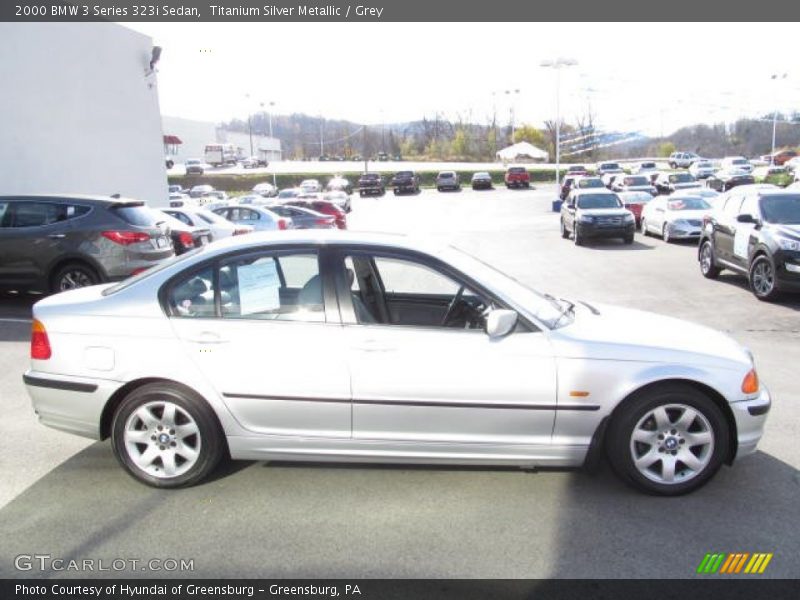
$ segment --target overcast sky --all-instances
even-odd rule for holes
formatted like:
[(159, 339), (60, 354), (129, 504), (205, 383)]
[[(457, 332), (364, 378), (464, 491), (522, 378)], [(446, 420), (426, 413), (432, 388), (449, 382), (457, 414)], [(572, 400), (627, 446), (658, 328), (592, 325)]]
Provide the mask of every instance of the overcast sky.
[[(556, 71), (539, 66), (543, 60), (564, 57), (578, 60), (578, 65), (561, 70), (561, 115), (570, 123), (590, 105), (599, 127), (660, 135), (689, 123), (729, 121), (739, 117), (800, 108), (800, 72), (794, 52), (783, 51), (798, 32), (796, 24), (658, 24), (444, 23), (241, 23), (125, 23), (150, 37), (164, 49), (158, 69), (161, 110), (164, 115), (218, 121), (244, 116), (273, 101), (275, 114), (299, 112), (374, 124), (415, 120), (439, 111), (448, 117), (488, 122), (496, 106), (499, 121), (509, 123), (513, 98), (518, 121), (539, 125), (556, 114)], [(786, 79), (772, 81), (771, 74), (787, 75)]]

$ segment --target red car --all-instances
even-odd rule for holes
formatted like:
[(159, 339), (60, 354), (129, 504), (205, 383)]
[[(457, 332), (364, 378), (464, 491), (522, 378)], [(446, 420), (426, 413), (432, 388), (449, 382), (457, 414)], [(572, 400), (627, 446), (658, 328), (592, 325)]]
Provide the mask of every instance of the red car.
[(316, 198), (303, 197), (301, 196), (285, 202), (286, 205), (297, 206), (307, 208), (326, 215), (333, 216), (338, 229), (347, 229), (347, 221), (346, 212), (332, 202)]
[(519, 187), (530, 188), (530, 173), (523, 167), (509, 167), (506, 172), (504, 177), (506, 188)]
[(637, 227), (639, 227), (641, 220), (642, 211), (644, 207), (654, 197), (649, 192), (637, 191), (631, 191), (627, 192), (620, 192), (618, 195), (624, 206), (627, 209), (634, 214)]

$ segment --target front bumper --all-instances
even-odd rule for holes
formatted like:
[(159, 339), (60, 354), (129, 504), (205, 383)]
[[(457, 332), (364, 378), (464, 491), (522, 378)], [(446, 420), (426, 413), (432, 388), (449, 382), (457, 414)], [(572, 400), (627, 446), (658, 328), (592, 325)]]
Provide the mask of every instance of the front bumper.
[(100, 425), (103, 410), (108, 400), (114, 392), (122, 386), (121, 382), (83, 377), (79, 378), (62, 375), (55, 375), (28, 370), (22, 378), (32, 402), (33, 409), (41, 424), (70, 433), (93, 439), (100, 439), (101, 435)]
[(619, 237), (626, 237), (635, 235), (635, 219), (629, 223), (625, 223), (621, 225), (601, 225), (586, 223), (578, 223), (576, 226), (579, 235), (588, 238)]
[(778, 289), (785, 291), (794, 292), (800, 291), (800, 252), (787, 251), (781, 250), (776, 252), (773, 258), (776, 266), (776, 281)]
[(767, 388), (762, 386), (760, 393), (755, 398), (733, 402), (729, 405), (733, 413), (737, 431), (737, 447), (736, 459), (754, 453), (763, 434), (768, 413), (771, 407), (771, 396)]
[(702, 226), (696, 226), (692, 225), (686, 226), (685, 225), (677, 226), (674, 224), (669, 224), (669, 234), (671, 238), (684, 240), (689, 239), (699, 239), (702, 232)]

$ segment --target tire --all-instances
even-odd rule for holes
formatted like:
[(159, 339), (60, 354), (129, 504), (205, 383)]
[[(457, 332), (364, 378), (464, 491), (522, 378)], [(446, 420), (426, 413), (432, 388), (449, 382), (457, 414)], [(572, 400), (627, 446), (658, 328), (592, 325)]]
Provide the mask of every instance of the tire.
[(640, 224), (640, 230), (641, 234), (645, 237), (648, 237), (650, 234), (648, 229), (647, 228), (646, 220), (642, 217)]
[(776, 281), (776, 272), (774, 261), (768, 255), (760, 255), (751, 263), (748, 280), (750, 289), (757, 299), (769, 302), (776, 300), (780, 297), (780, 293), (777, 288)]
[(573, 236), (573, 241), (576, 246), (582, 246), (583, 244), (583, 240), (582, 236), (579, 235), (579, 230), (577, 226), (574, 227)]
[(395, 190), (394, 188), (393, 193), (395, 196), (399, 195), (399, 192), (396, 188)]
[(704, 277), (708, 279), (717, 279), (722, 269), (717, 266), (712, 244), (710, 240), (706, 240), (701, 245), (699, 253), (699, 260), (701, 272)]
[(710, 480), (728, 456), (732, 437), (726, 419), (721, 410), (710, 397), (693, 387), (685, 384), (664, 384), (648, 388), (624, 401), (614, 412), (606, 436), (606, 452), (612, 467), (623, 480), (641, 490), (655, 495), (674, 496), (688, 493), (697, 489)]
[[(112, 447), (118, 461), (131, 476), (143, 483), (158, 488), (173, 488), (190, 486), (199, 482), (214, 470), (225, 453), (225, 445), (221, 428), (213, 411), (205, 402), (180, 388), (163, 383), (152, 383), (136, 389), (123, 400), (114, 415), (112, 426)], [(174, 470), (173, 474), (167, 474), (168, 469)]]
[(665, 243), (670, 243), (673, 241), (672, 240), (669, 233), (669, 228), (667, 223), (665, 223), (662, 227), (662, 238)]
[(567, 230), (564, 222), (562, 218), (560, 221), (560, 225), (561, 237), (564, 239), (568, 239), (570, 234), (568, 230)]
[(442, 192), (442, 188), (438, 186), (437, 185), (437, 190), (438, 192)]
[(624, 236), (623, 240), (626, 245), (632, 245), (634, 242), (634, 235), (630, 235), (625, 237)]
[(362, 197), (364, 197), (364, 193), (361, 189), (359, 192), (360, 197), (364, 198)]
[(62, 266), (51, 275), (51, 293), (57, 293), (98, 284), (101, 280), (96, 270), (84, 263), (78, 262), (72, 262)]

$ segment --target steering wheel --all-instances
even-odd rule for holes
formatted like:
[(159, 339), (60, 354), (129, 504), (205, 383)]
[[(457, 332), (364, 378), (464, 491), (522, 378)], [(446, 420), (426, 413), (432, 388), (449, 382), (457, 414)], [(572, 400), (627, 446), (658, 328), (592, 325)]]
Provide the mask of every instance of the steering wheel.
[(441, 326), (445, 326), (453, 315), (454, 311), (460, 300), (465, 290), (465, 286), (461, 285), (458, 290), (449, 304), (444, 316), (440, 324)]

